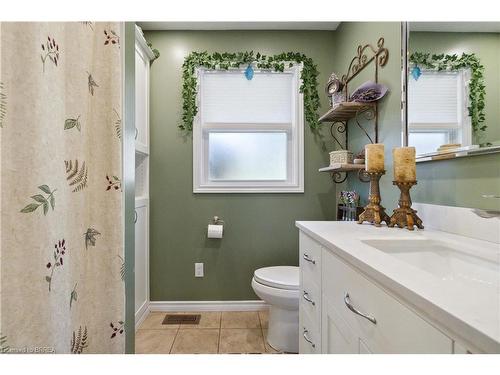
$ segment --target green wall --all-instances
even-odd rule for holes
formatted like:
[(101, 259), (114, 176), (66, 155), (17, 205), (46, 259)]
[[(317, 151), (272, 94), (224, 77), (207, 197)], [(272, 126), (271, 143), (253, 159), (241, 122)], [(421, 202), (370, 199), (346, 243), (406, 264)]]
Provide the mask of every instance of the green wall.
[(465, 33), (443, 32), (410, 32), (409, 47), (410, 53), (415, 52), (426, 52), (438, 54), (442, 53), (449, 54), (475, 53), (480, 60), (484, 67), (484, 76), (486, 89), (485, 112), (486, 121), (483, 123), (488, 126), (485, 132), (479, 132), (480, 136), (478, 139), (479, 143), (490, 142), (496, 144), (500, 144), (500, 33)]
[[(334, 46), (335, 44), (334, 70), (342, 72), (346, 70), (357, 45), (363, 43), (375, 43), (379, 36), (385, 36), (385, 45), (391, 51), (388, 64), (380, 72), (378, 81), (388, 86), (391, 92), (380, 104), (379, 127), (379, 142), (385, 143), (386, 174), (381, 180), (382, 203), (390, 214), (397, 205), (399, 191), (392, 184), (392, 148), (401, 145), (400, 94), (401, 81), (400, 60), (400, 23), (363, 23), (349, 22), (342, 24), (335, 33)], [(498, 200), (481, 198), (481, 194), (498, 194), (500, 190), (500, 153), (449, 160), (421, 163), (417, 164), (417, 173), (418, 185), (412, 189), (412, 198), (416, 202), (486, 209), (500, 209)], [(356, 152), (363, 148), (367, 140), (353, 123), (349, 125), (349, 148)], [(366, 200), (368, 185), (360, 182), (354, 174), (348, 177), (348, 188), (358, 190)], [(373, 71), (360, 74), (353, 87), (373, 77)]]
[[(401, 85), (400, 56), (400, 23), (373, 23), (345, 22), (335, 32), (273, 31), (164, 31), (146, 32), (146, 37), (161, 53), (161, 57), (152, 64), (151, 77), (151, 175), (150, 179), (151, 211), (151, 300), (234, 300), (257, 299), (249, 285), (254, 269), (265, 266), (284, 264), (294, 265), (298, 264), (298, 235), (294, 224), (295, 220), (333, 220), (335, 216), (335, 191), (345, 187), (358, 190), (366, 198), (368, 185), (360, 182), (354, 174), (349, 176), (346, 184), (334, 186), (328, 175), (317, 173), (318, 167), (328, 164), (328, 151), (335, 148), (326, 126), (317, 137), (305, 128), (305, 194), (192, 194), (192, 138), (184, 135), (177, 129), (181, 111), (181, 67), (184, 57), (192, 51), (228, 51), (253, 50), (268, 54), (289, 51), (303, 52), (315, 60), (321, 73), (319, 80), (323, 111), (328, 107), (322, 91), (330, 72), (344, 73), (359, 44), (370, 43), (375, 45), (379, 37), (383, 36), (390, 53), (388, 64), (379, 71), (379, 81), (387, 85), (391, 91), (379, 106), (379, 141), (386, 145), (386, 173), (381, 182), (383, 203), (390, 214), (397, 203), (399, 192), (392, 184), (392, 148), (401, 145), (400, 89)], [(500, 153), (452, 160), (422, 163), (417, 166), (418, 185), (412, 191), (413, 201), (448, 205), (489, 209), (498, 208), (498, 202), (481, 198), (481, 194), (498, 194), (500, 190)], [(226, 223), (223, 240), (210, 240), (206, 238), (206, 224), (215, 215), (222, 217)], [(368, 140), (354, 124), (349, 124), (349, 148), (358, 153)], [(194, 262), (203, 262), (205, 266), (205, 278), (194, 278)], [(361, 73), (352, 83), (353, 88), (373, 77), (373, 71)], [(369, 130), (370, 122), (362, 122)]]
[[(321, 73), (319, 79), (321, 92), (332, 69), (333, 46), (333, 32), (263, 31), (155, 31), (144, 34), (162, 54), (151, 67), (151, 167), (150, 184), (151, 208), (150, 248), (151, 258), (151, 300), (236, 300), (257, 299), (250, 285), (253, 272), (256, 268), (273, 265), (298, 265), (298, 232), (294, 225), (295, 220), (333, 220), (335, 215), (335, 188), (328, 175), (318, 173), (317, 168), (328, 164), (328, 152), (332, 147), (332, 141), (325, 134), (324, 138), (313, 136), (309, 128), (305, 128), (305, 194), (192, 194), (192, 137), (185, 137), (177, 128), (181, 112), (181, 67), (184, 57), (192, 51), (229, 52), (252, 50), (267, 54), (289, 51), (302, 52), (314, 59)], [(209, 218), (219, 215), (226, 222), (223, 240), (206, 239), (206, 231)], [(205, 278), (194, 278), (194, 262), (203, 262), (205, 266)], [(326, 99), (322, 96), (322, 110), (326, 110)]]

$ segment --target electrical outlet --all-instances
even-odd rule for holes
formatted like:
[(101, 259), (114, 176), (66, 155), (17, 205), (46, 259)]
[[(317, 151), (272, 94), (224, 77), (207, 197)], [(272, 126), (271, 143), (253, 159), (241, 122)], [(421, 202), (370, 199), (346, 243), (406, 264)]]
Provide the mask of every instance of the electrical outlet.
[(204, 277), (204, 264), (202, 263), (195, 263), (195, 277)]

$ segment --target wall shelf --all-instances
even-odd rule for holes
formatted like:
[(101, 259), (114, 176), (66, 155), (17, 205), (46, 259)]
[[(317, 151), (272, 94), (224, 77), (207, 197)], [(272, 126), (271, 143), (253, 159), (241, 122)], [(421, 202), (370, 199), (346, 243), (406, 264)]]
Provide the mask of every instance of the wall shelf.
[(145, 157), (149, 156), (149, 148), (146, 146), (140, 144), (136, 144), (135, 149), (136, 155), (140, 155), (142, 158)]
[(343, 103), (338, 103), (332, 108), (322, 116), (319, 119), (320, 122), (332, 122), (347, 121), (354, 118), (359, 114), (368, 111), (373, 111), (375, 108), (375, 104), (371, 103), (347, 102), (341, 102)]
[(351, 164), (335, 163), (335, 164), (325, 167), (319, 169), (319, 172), (344, 172), (353, 171), (364, 170), (365, 168), (365, 164)]
[(320, 168), (318, 172), (326, 172), (332, 174), (332, 178), (335, 183), (341, 183), (345, 181), (347, 177), (347, 172), (357, 171), (358, 172), (365, 170), (365, 164), (352, 164), (336, 163), (326, 167)]
[[(341, 80), (345, 96), (345, 101), (336, 105), (332, 108), (319, 119), (320, 122), (331, 122), (330, 133), (335, 142), (339, 145), (341, 149), (348, 150), (348, 124), (349, 120), (354, 120), (355, 124), (360, 128), (367, 137), (370, 143), (378, 143), (378, 102), (366, 103), (350, 102), (349, 83), (371, 64), (374, 68), (374, 82), (378, 84), (378, 70), (387, 64), (389, 53), (388, 49), (384, 47), (384, 38), (380, 37), (377, 42), (376, 46), (369, 44), (357, 46), (356, 54), (351, 60), (346, 73), (342, 76)], [(359, 122), (359, 115), (364, 113), (367, 120), (373, 120), (373, 138), (368, 132)], [(344, 134), (344, 143), (339, 140), (338, 134)]]
[[(348, 87), (350, 82), (362, 71), (373, 63), (374, 71), (374, 82), (378, 84), (378, 70), (387, 64), (389, 53), (388, 49), (384, 47), (384, 38), (380, 37), (377, 42), (376, 46), (369, 44), (358, 46), (355, 55), (350, 62), (347, 73), (342, 76), (341, 81), (343, 85), (345, 93), (345, 101), (337, 104), (318, 119), (323, 123), (331, 123), (330, 129), (330, 133), (335, 142), (342, 150), (348, 150), (348, 125), (349, 121), (354, 122), (365, 135), (370, 143), (378, 143), (378, 102), (368, 103), (352, 102), (348, 101), (350, 97)], [(319, 169), (320, 172), (330, 172), (335, 183), (343, 183), (347, 178), (347, 172), (358, 171), (358, 175), (365, 168), (364, 164), (333, 164), (335, 165)], [(373, 122), (373, 136), (361, 124), (359, 120), (360, 115), (364, 115), (365, 119)], [(344, 134), (344, 140), (340, 139), (339, 134)]]

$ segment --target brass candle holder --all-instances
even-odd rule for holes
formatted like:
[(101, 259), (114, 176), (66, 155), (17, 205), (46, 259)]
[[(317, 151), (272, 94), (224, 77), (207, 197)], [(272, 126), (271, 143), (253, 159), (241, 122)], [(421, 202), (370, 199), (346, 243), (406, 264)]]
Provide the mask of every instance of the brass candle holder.
[(380, 171), (374, 172), (362, 170), (359, 173), (360, 180), (364, 182), (370, 182), (369, 202), (367, 206), (364, 207), (364, 211), (359, 215), (358, 224), (361, 224), (366, 221), (371, 223), (380, 228), (381, 222), (385, 221), (388, 225), (391, 219), (386, 213), (384, 207), (380, 205), (381, 201), (379, 182), (381, 176), (385, 174), (385, 171)]
[(407, 227), (408, 230), (414, 230), (414, 226), (416, 226), (420, 229), (423, 229), (422, 221), (417, 215), (417, 211), (411, 208), (412, 203), (411, 198), (409, 192), (412, 186), (417, 184), (417, 181), (393, 181), (393, 185), (397, 185), (401, 192), (399, 202), (399, 208), (395, 209), (390, 219), (389, 227), (393, 227), (396, 225), (400, 228)]

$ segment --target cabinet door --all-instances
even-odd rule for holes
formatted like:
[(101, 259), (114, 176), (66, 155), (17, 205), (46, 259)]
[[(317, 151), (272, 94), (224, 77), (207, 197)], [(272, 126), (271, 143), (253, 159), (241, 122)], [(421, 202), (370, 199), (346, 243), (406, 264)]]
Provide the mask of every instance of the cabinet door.
[(323, 294), (322, 303), (322, 330), (321, 334), (322, 342), (322, 352), (325, 354), (355, 354), (361, 351), (358, 343), (359, 339), (356, 333), (348, 324), (345, 320), (336, 310), (332, 303)]
[(141, 316), (141, 310), (147, 306), (147, 302), (149, 298), (148, 292), (149, 276), (149, 264), (148, 233), (148, 204), (146, 200), (141, 201), (143, 202), (136, 203), (135, 214), (135, 308), (136, 318)]
[(148, 154), (149, 152), (149, 76), (150, 62), (148, 57), (145, 53), (140, 45), (136, 41), (135, 52), (135, 102), (136, 100), (135, 111), (136, 139), (136, 149), (141, 152)]
[[(380, 354), (396, 353), (400, 354), (437, 353), (452, 354), (452, 343), (451, 339), (401, 302), (335, 255), (324, 250), (322, 258), (323, 266), (322, 288), (323, 300), (328, 299), (336, 311), (356, 334), (366, 343), (373, 353)], [(348, 307), (348, 302), (354, 310), (359, 310), (362, 314), (358, 314)], [(361, 315), (363, 314), (370, 316), (375, 322)]]

